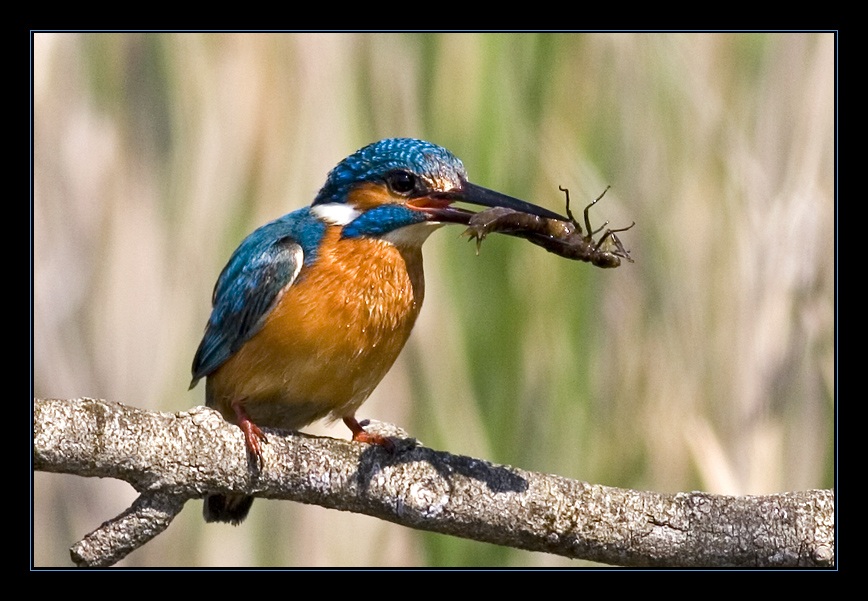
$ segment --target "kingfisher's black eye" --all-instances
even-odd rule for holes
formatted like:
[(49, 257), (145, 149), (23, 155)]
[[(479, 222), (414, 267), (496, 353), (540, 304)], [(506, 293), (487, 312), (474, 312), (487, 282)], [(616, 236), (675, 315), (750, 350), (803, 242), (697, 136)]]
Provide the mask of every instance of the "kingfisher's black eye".
[(405, 196), (416, 190), (418, 181), (415, 175), (406, 171), (394, 171), (386, 175), (385, 179), (388, 186), (394, 193)]

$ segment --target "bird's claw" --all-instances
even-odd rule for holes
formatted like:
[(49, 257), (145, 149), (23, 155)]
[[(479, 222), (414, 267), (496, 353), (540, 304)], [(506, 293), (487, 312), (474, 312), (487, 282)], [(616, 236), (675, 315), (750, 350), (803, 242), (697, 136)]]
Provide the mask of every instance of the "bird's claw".
[(389, 453), (394, 453), (396, 449), (395, 444), (387, 437), (371, 432), (367, 432), (357, 420), (352, 416), (342, 418), (344, 423), (349, 427), (353, 434), (352, 439), (354, 441), (379, 446), (385, 448)]
[(244, 434), (246, 448), (255, 459), (260, 467), (264, 466), (264, 460), (262, 454), (262, 443), (269, 443), (266, 436), (261, 430), (250, 418), (246, 411), (240, 403), (236, 402), (231, 405), (236, 415), (237, 424)]

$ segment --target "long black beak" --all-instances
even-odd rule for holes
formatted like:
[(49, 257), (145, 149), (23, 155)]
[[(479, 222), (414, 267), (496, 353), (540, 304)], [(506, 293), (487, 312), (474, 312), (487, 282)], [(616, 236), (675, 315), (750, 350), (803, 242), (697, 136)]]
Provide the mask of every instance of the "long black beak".
[(546, 218), (563, 220), (567, 218), (536, 205), (468, 182), (464, 182), (461, 189), (457, 194), (456, 200), (489, 207), (506, 207), (517, 211), (531, 214)]
[(454, 223), (468, 224), (473, 213), (460, 208), (451, 206), (452, 202), (463, 202), (488, 207), (504, 207), (545, 218), (561, 220), (567, 220), (567, 218), (549, 210), (525, 201), (464, 181), (460, 188), (427, 197), (432, 203), (419, 206), (429, 214), (429, 219), (439, 221)]

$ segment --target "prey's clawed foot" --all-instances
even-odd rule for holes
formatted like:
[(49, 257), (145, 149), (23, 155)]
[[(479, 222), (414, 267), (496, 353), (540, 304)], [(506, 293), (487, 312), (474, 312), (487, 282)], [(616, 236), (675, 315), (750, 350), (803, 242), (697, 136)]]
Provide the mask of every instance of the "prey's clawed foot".
[[(623, 259), (634, 262), (616, 234), (631, 229), (635, 223), (625, 228), (606, 229), (608, 222), (595, 229), (590, 225), (589, 210), (602, 198), (605, 191), (584, 208), (584, 233), (581, 225), (571, 213), (568, 189), (560, 187), (566, 196), (566, 207), (567, 217), (546, 217), (506, 207), (494, 207), (471, 215), (467, 222), (468, 227), (464, 234), (477, 242), (477, 254), (483, 240), (491, 233), (500, 233), (526, 239), (531, 242), (565, 258), (584, 261), (602, 268), (617, 268)], [(602, 232), (601, 237), (595, 241), (594, 236)]]

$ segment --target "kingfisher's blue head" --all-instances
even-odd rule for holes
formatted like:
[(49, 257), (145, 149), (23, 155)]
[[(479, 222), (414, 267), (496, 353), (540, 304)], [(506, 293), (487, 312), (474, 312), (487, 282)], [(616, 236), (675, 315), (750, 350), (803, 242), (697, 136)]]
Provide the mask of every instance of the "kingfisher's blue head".
[(421, 223), (468, 223), (472, 212), (451, 206), (458, 201), (487, 206), (502, 206), (548, 218), (564, 219), (557, 214), (537, 206), (470, 183), (462, 162), (446, 149), (426, 141), (407, 138), (391, 138), (376, 142), (362, 148), (339, 163), (328, 175), (327, 180), (312, 204), (312, 211), (324, 220), (344, 226), (343, 235), (347, 237), (362, 236), (384, 236), (402, 228)]

